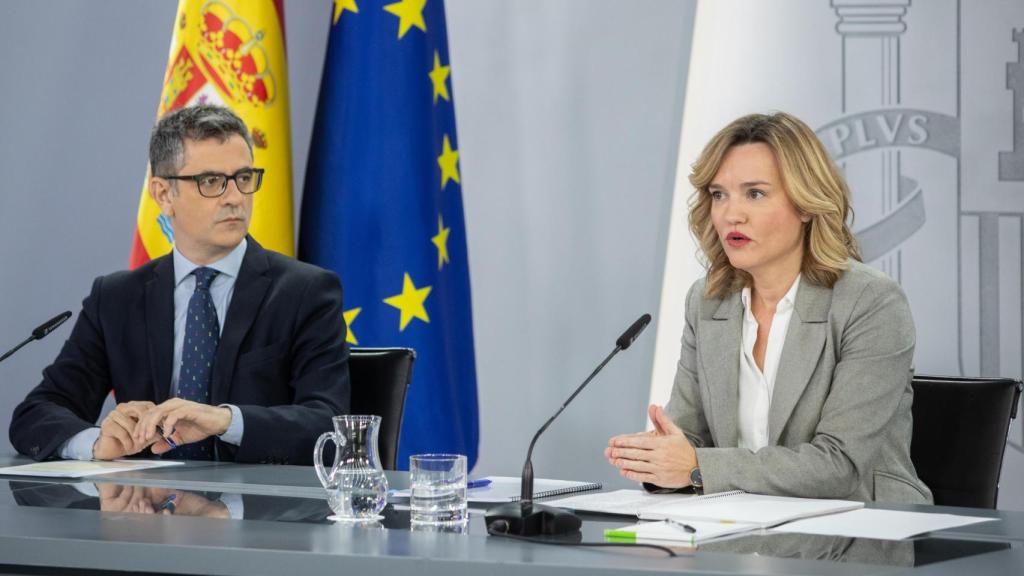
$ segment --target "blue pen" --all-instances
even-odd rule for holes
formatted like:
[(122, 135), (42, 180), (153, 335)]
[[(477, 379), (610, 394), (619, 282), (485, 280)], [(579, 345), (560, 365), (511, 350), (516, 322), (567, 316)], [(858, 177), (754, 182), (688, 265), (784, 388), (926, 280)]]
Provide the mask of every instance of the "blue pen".
[[(159, 433), (164, 439), (170, 448), (175, 449), (178, 447), (169, 436), (170, 435), (165, 435), (163, 429), (157, 424), (156, 428)], [(176, 429), (172, 429), (171, 434), (173, 434)]]
[(467, 488), (469, 489), (482, 488), (490, 485), (493, 482), (489, 479), (485, 478), (483, 479), (471, 480), (467, 482)]
[(176, 495), (174, 494), (169, 494), (166, 498), (160, 505), (157, 510), (158, 511), (168, 510), (172, 515), (176, 510), (176, 503), (175, 505)]

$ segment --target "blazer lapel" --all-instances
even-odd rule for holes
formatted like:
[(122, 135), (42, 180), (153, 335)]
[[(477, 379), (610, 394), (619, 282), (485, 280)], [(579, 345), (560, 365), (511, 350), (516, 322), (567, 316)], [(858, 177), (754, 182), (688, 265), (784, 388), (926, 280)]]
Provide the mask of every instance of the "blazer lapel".
[(158, 404), (168, 399), (172, 382), (174, 303), (173, 297), (174, 283), (174, 275), (173, 258), (166, 256), (161, 258), (154, 268), (152, 276), (145, 284), (146, 327), (149, 356), (150, 360), (154, 402)]
[(706, 385), (704, 391), (711, 400), (705, 404), (712, 410), (708, 418), (709, 427), (717, 447), (733, 447), (737, 445), (738, 437), (737, 421), (739, 364), (742, 321), (742, 305), (738, 291), (723, 300), (709, 318), (699, 318), (700, 332), (699, 336), (701, 365)]
[(775, 381), (769, 412), (769, 445), (776, 445), (783, 430), (819, 363), (826, 339), (832, 290), (812, 283), (805, 278), (801, 282), (797, 293), (793, 316), (789, 325)]
[(248, 246), (235, 284), (218, 347), (211, 390), (211, 403), (215, 405), (226, 402), (229, 397), (230, 387), (241, 344), (257, 316), (266, 292), (270, 286), (269, 265), (265, 250), (251, 237), (247, 237)]

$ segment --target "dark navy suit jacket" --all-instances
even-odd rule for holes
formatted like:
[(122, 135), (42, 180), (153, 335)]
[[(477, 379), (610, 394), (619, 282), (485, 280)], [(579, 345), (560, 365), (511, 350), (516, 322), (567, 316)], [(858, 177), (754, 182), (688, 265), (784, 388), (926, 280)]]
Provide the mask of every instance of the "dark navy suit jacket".
[[(236, 404), (243, 415), (244, 435), (239, 447), (217, 440), (217, 459), (244, 462), (312, 464), (313, 443), (321, 433), (332, 429), (331, 417), (349, 412), (350, 384), (340, 281), (335, 274), (263, 248), (250, 237), (225, 321), (217, 353), (211, 389), (211, 404)], [(55, 362), (43, 371), (43, 380), (14, 411), (9, 439), (18, 451), (40, 461), (57, 455), (59, 447), (75, 434), (95, 424), (107, 396), (112, 390), (118, 402), (145, 400), (160, 403), (168, 399), (171, 387), (173, 348), (173, 258), (167, 254), (136, 269), (97, 278), (69, 337)]]

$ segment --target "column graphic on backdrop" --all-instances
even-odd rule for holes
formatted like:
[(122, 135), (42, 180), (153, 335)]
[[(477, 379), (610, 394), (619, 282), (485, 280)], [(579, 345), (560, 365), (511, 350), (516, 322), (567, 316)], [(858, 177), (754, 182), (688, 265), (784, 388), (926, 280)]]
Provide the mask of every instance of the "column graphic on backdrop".
[[(964, 171), (968, 169), (993, 171), (987, 178), (1024, 190), (1024, 30), (1010, 30), (1005, 39), (1016, 43), (1017, 60), (1006, 65), (1006, 89), (1012, 91), (1013, 106), (1005, 109), (1005, 121), (1013, 126), (1013, 149), (984, 155), (966, 145), (962, 134), (963, 102), (970, 102), (971, 90), (997, 91), (1001, 86), (973, 86), (963, 82), (962, 9), (959, 2), (948, 2), (948, 16), (919, 24), (943, 29), (922, 31), (914, 41), (956, 35), (955, 61), (936, 66), (905, 54), (927, 54), (927, 50), (907, 50), (909, 0), (880, 0), (867, 4), (860, 0), (833, 0), (832, 5), (838, 18), (834, 28), (842, 43), (840, 115), (816, 131), (848, 178), (856, 217), (854, 225), (865, 260), (899, 281), (917, 310), (949, 310), (948, 314), (917, 314), (919, 351), (927, 351), (930, 366), (939, 366), (948, 374), (1021, 377), (1021, 355), (1024, 351), (1021, 255), (1024, 211), (999, 209), (972, 209), (963, 196)], [(1011, 434), (1011, 447), (1024, 453), (1024, 436)], [(946, 92), (944, 97), (919, 92), (922, 86)], [(948, 109), (935, 109), (936, 101), (948, 101)], [(915, 98), (927, 97), (929, 105), (915, 105)], [(972, 190), (968, 193), (980, 197), (983, 190)]]
[[(1012, 30), (1012, 37), (1016, 45), (1016, 60), (1006, 64), (1006, 88), (1012, 92), (1012, 116), (1013, 150), (998, 153), (998, 180), (1007, 183), (1016, 182), (1018, 191), (1024, 192), (1024, 28)], [(982, 283), (995, 277), (995, 286), (999, 289), (1001, 233), (1001, 227), (1009, 231), (1008, 235), (1015, 243), (1008, 258), (1015, 260), (1018, 266), (1016, 273), (1018, 290), (1024, 291), (1024, 217), (1020, 212), (1012, 213), (986, 214), (987, 219), (996, 220), (981, 228), (987, 236), (995, 236), (982, 245), (989, 250), (982, 258), (987, 275), (982, 279)], [(988, 328), (992, 335), (988, 338), (998, 340), (1000, 335), (991, 325), (997, 325), (1002, 312), (996, 307), (989, 312), (994, 316)], [(1010, 446), (1024, 454), (1024, 425), (1020, 425), (1020, 437), (1010, 440)], [(999, 365), (999, 357), (989, 359), (992, 366)], [(982, 347), (986, 344), (986, 333), (982, 334)], [(1024, 295), (1019, 295), (1017, 302), (1024, 302)], [(1021, 317), (1021, 310), (1017, 310), (1016, 319)], [(1016, 351), (1020, 351), (1022, 346), (1017, 346)], [(1018, 332), (1024, 332), (1024, 326)]]

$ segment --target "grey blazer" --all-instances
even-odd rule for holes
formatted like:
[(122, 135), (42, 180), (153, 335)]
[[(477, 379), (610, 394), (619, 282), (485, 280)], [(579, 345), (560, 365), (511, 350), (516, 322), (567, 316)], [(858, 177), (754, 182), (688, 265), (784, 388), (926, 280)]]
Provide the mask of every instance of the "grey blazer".
[(798, 288), (795, 307), (782, 352), (769, 411), (769, 445), (755, 452), (737, 447), (738, 387), (743, 310), (739, 292), (722, 299), (704, 298), (705, 279), (694, 283), (688, 295), (681, 355), (667, 413), (683, 429), (696, 449), (706, 493), (737, 489), (757, 493), (900, 503), (932, 503), (931, 491), (917, 476), (910, 458), (913, 394), (911, 385), (915, 330), (907, 300), (898, 285), (885, 275), (861, 263), (850, 260), (849, 267), (831, 290), (803, 280)]

